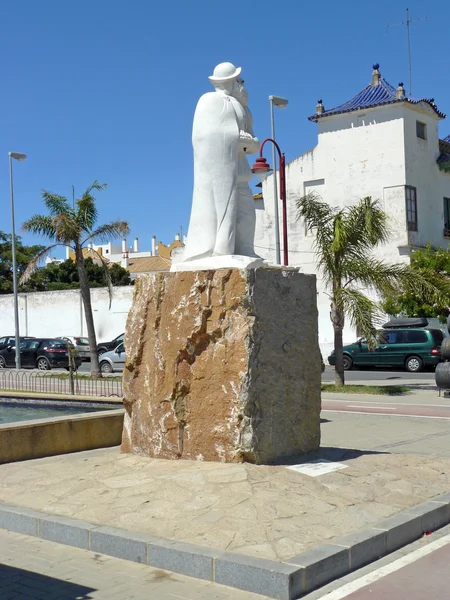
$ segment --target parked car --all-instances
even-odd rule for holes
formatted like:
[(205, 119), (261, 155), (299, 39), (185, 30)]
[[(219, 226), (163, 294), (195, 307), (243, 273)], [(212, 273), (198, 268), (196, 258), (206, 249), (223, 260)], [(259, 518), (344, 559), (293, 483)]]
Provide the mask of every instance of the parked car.
[[(52, 368), (64, 368), (69, 370), (69, 352), (68, 343), (60, 339), (40, 338), (35, 338), (22, 341), (20, 345), (20, 349), (21, 363), (22, 367), (37, 368), (40, 370), (49, 370)], [(0, 369), (8, 367), (14, 367), (15, 363), (15, 346), (9, 345), (0, 351)], [(77, 368), (81, 365), (81, 357), (75, 356), (74, 361)]]
[[(15, 336), (2, 336), (4, 337), (0, 337), (0, 349), (1, 349), (9, 345), (15, 345)], [(34, 339), (33, 337), (21, 336), (20, 337), (20, 341), (22, 341), (30, 339)]]
[(110, 373), (119, 371), (122, 372), (124, 368), (125, 364), (126, 356), (123, 342), (112, 351), (105, 352), (101, 355), (100, 362), (100, 370), (104, 373)]
[(84, 361), (90, 361), (90, 353), (89, 342), (88, 338), (84, 337), (68, 336), (60, 336), (59, 340), (60, 339), (70, 343), (76, 348), (78, 356)]
[[(344, 346), (344, 369), (349, 370), (356, 366), (377, 366), (402, 367), (411, 372), (419, 372), (425, 368), (435, 367), (442, 359), (440, 350), (444, 335), (441, 330), (422, 327), (408, 327), (408, 319), (392, 320), (384, 326), (382, 330), (377, 331), (378, 343), (374, 349), (370, 350), (365, 339), (361, 338), (354, 343)], [(328, 358), (329, 364), (333, 366), (337, 363), (334, 350)]]
[(97, 345), (97, 349), (98, 353), (99, 356), (108, 351), (114, 350), (124, 339), (124, 333), (123, 333), (112, 340), (112, 341), (100, 343)]

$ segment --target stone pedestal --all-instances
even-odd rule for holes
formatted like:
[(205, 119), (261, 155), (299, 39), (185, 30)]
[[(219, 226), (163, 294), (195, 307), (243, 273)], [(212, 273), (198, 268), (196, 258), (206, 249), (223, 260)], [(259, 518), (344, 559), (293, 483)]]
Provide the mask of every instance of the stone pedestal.
[(153, 457), (231, 462), (246, 461), (263, 464), (316, 449), (320, 441), (320, 392), (321, 366), (318, 344), (315, 276), (301, 274), (292, 269), (260, 268), (247, 270), (225, 269), (191, 272), (156, 273), (139, 277), (136, 281), (133, 304), (128, 317), (125, 339), (127, 361), (124, 373), (125, 414), (122, 451)]

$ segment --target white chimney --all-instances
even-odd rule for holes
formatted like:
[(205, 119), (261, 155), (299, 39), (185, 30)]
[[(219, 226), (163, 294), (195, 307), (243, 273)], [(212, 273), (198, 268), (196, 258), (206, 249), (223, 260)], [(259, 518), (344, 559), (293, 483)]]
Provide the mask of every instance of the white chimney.
[(156, 236), (152, 236), (152, 256), (156, 256), (157, 255), (156, 250)]
[(127, 251), (123, 252), (121, 263), (121, 266), (126, 269), (129, 265), (129, 255)]
[(122, 241), (122, 253), (128, 252), (127, 251), (126, 238), (125, 240), (125, 237)]
[(178, 233), (176, 234), (175, 235), (175, 241), (180, 241), (180, 234)]
[(134, 240), (133, 245), (133, 252), (139, 252), (139, 242), (137, 236)]

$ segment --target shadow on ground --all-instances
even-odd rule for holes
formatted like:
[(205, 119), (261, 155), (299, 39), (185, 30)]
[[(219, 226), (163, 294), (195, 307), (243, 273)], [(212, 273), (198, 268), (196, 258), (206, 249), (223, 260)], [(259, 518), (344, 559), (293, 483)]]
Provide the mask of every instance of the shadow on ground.
[(344, 462), (350, 460), (352, 460), (364, 455), (382, 455), (391, 454), (391, 452), (353, 449), (330, 447), (321, 447), (318, 450), (301, 455), (283, 458), (272, 464), (282, 466), (295, 465), (308, 462), (319, 459), (323, 459), (335, 462)]
[(26, 570), (10, 566), (4, 564), (0, 564), (0, 597), (5, 599), (24, 600), (47, 600), (51, 598), (69, 600), (88, 600), (92, 598), (91, 593), (96, 591), (95, 589)]

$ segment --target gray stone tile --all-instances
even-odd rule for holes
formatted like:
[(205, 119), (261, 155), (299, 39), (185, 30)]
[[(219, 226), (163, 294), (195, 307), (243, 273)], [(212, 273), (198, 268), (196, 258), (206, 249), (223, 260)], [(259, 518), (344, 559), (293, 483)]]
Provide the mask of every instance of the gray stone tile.
[(422, 515), (422, 532), (430, 532), (450, 523), (450, 504), (442, 504), (431, 501), (430, 502), (426, 502), (406, 510), (404, 512), (416, 515)]
[(282, 600), (293, 600), (304, 594), (304, 570), (293, 564), (279, 563), (273, 561), (229, 553), (225, 553), (214, 560), (214, 582)]
[(377, 531), (386, 531), (386, 549), (388, 553), (392, 552), (418, 539), (423, 534), (422, 525), (422, 517), (405, 512), (401, 512), (378, 523), (369, 529)]
[(0, 504), (0, 528), (3, 529), (32, 536), (37, 536), (37, 520), (42, 514), (30, 509), (15, 507), (4, 504)]
[(137, 533), (129, 532), (110, 527), (94, 527), (90, 533), (90, 550), (116, 557), (140, 563), (147, 563), (147, 543), (157, 539), (151, 536)]
[(349, 548), (329, 544), (331, 545), (324, 545), (312, 550), (293, 557), (289, 559), (290, 563), (297, 564), (303, 567), (305, 572), (305, 591), (309, 592), (326, 583), (349, 572), (350, 568), (350, 555)]
[(148, 543), (148, 564), (154, 567), (168, 570), (204, 580), (213, 581), (213, 559), (223, 553), (206, 547), (180, 542), (159, 540), (154, 543)]
[(333, 545), (343, 546), (349, 549), (349, 557), (350, 569), (354, 570), (368, 564), (373, 561), (378, 559), (387, 553), (387, 537), (385, 532), (378, 532), (370, 529), (366, 529), (333, 541)]
[(62, 517), (56, 517), (46, 516), (39, 519), (38, 530), (38, 534), (40, 538), (59, 543), (84, 549), (89, 549), (89, 532), (94, 528), (93, 524), (81, 520)]

